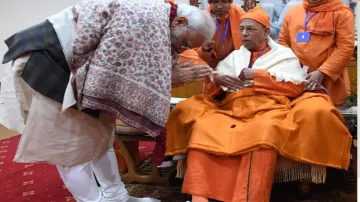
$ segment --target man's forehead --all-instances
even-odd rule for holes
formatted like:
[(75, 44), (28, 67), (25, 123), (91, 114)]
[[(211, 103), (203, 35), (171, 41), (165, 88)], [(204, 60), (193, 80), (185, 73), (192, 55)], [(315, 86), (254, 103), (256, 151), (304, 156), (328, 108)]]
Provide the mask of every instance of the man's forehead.
[(212, 0), (208, 3), (212, 4), (223, 3), (229, 3), (232, 1), (230, 0)]
[(318, 3), (325, 3), (326, 0), (314, 0), (311, 2)]
[(250, 19), (243, 19), (240, 24), (240, 26), (246, 27), (250, 27), (261, 26), (263, 25), (254, 20)]

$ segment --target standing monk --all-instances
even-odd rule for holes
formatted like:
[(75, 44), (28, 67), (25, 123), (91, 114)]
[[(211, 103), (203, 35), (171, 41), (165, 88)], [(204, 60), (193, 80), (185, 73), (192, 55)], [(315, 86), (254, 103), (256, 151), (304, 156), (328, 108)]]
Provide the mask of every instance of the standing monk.
[(279, 43), (292, 49), (299, 59), (303, 66), (307, 66), (309, 73), (307, 77), (308, 83), (307, 88), (310, 90), (318, 89), (321, 85), (327, 89), (335, 105), (341, 105), (346, 97), (350, 95), (350, 85), (348, 72), (346, 66), (352, 55), (354, 48), (354, 14), (348, 6), (339, 0), (304, 0), (303, 3), (295, 7), (288, 12), (284, 20), (284, 24), (280, 33)]
[[(242, 9), (232, 3), (232, 0), (208, 0), (210, 5), (206, 10), (211, 13), (216, 20), (217, 30), (212, 41), (205, 43), (202, 47), (197, 50), (199, 57), (208, 63), (210, 67), (215, 68), (219, 62), (225, 58), (233, 51), (239, 49), (242, 44), (241, 40), (239, 27), (241, 18), (245, 13)], [(203, 86), (203, 92), (211, 94), (218, 89), (218, 86), (214, 85), (206, 79)]]

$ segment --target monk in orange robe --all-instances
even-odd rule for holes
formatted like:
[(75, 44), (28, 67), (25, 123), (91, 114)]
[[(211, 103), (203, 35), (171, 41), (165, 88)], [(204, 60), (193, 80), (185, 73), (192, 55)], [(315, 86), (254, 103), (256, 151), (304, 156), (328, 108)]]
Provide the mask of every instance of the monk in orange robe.
[(303, 3), (289, 10), (285, 17), (283, 26), (280, 33), (279, 43), (292, 49), (299, 59), (303, 66), (307, 66), (309, 73), (307, 79), (309, 82), (308, 89), (314, 89), (318, 88), (322, 85), (327, 89), (335, 105), (339, 105), (343, 104), (346, 97), (350, 95), (350, 84), (348, 72), (346, 67), (353, 54), (355, 42), (354, 26), (355, 26), (353, 11), (345, 4), (339, 0), (304, 0)]
[[(234, 50), (239, 49), (242, 44), (240, 35), (239, 26), (241, 17), (246, 13), (242, 9), (234, 4), (232, 4), (233, 0), (208, 0), (209, 4), (207, 11), (213, 14), (217, 24), (217, 31), (212, 41), (204, 44), (201, 48), (197, 49), (197, 51), (201, 59), (202, 59), (209, 64), (209, 66), (215, 69), (219, 61), (223, 60), (225, 58)], [(215, 85), (211, 82), (209, 80), (205, 79), (203, 83), (203, 93), (211, 94), (218, 91), (219, 86)]]
[[(179, 103), (170, 114), (167, 127), (166, 155), (180, 155), (187, 154), (187, 168), (182, 189), (184, 193), (192, 194), (192, 202), (208, 201), (209, 198), (227, 202), (238, 201), (266, 202), (270, 200), (271, 191), (277, 160), (279, 156), (306, 163), (346, 169), (349, 165), (350, 157), (350, 147), (352, 138), (343, 122), (341, 115), (332, 104), (329, 96), (323, 93), (309, 92), (304, 92), (307, 74), (301, 66), (299, 60), (291, 50), (274, 42), (269, 36), (270, 18), (261, 8), (255, 8), (243, 16), (240, 27), (243, 45), (240, 49), (235, 51), (219, 63), (209, 79), (220, 86), (224, 94), (224, 98), (218, 99), (218, 97), (205, 94), (197, 95)], [(293, 108), (299, 106), (301, 110), (303, 104), (308, 105), (310, 102), (318, 109), (306, 112), (298, 110), (294, 113)], [(298, 116), (307, 116), (313, 123), (309, 125), (305, 125), (294, 120)], [(313, 127), (309, 134), (300, 136), (298, 130), (305, 132), (308, 127)], [(313, 103), (314, 100), (323, 100)]]

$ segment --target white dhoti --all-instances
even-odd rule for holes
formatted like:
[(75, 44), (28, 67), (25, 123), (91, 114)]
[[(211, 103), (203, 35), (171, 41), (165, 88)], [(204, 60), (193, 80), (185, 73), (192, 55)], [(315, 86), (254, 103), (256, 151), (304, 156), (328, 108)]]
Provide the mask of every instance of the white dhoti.
[[(102, 157), (95, 159), (89, 162), (74, 166), (65, 166), (57, 165), (57, 168), (62, 179), (64, 183), (69, 190), (77, 201), (82, 202), (106, 202), (104, 201), (123, 202), (128, 201), (130, 198), (124, 184), (121, 179), (118, 173), (117, 160), (113, 149), (109, 149)], [(103, 195), (100, 190), (96, 185), (94, 173), (102, 189)], [(93, 186), (83, 186), (85, 185), (95, 185)]]

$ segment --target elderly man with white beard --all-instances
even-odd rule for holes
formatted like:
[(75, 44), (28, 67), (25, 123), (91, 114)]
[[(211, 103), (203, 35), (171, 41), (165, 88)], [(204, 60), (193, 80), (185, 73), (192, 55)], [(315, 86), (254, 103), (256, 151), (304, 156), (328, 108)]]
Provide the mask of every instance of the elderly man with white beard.
[[(78, 202), (95, 202), (114, 201), (118, 202), (157, 201), (156, 199), (130, 197), (119, 175), (113, 145), (116, 114), (102, 109), (87, 107), (77, 96), (82, 96), (86, 99), (85, 94), (78, 94), (81, 80), (81, 67), (90, 70), (94, 64), (104, 67), (120, 70), (112, 74), (123, 76), (125, 81), (130, 81), (130, 88), (142, 82), (138, 80), (134, 81), (122, 71), (131, 63), (122, 61), (123, 55), (120, 51), (127, 50), (135, 57), (131, 66), (138, 70), (137, 74), (146, 75), (156, 71), (155, 78), (162, 78), (164, 94), (168, 96), (171, 86), (175, 86), (201, 79), (211, 73), (212, 69), (206, 65), (189, 66), (189, 62), (177, 63), (178, 54), (187, 49), (198, 47), (213, 37), (216, 27), (210, 15), (198, 8), (187, 5), (178, 5), (158, 0), (86, 0), (55, 15), (50, 17), (44, 22), (17, 33), (6, 40), (9, 51), (5, 54), (3, 63), (13, 61), (9, 76), (4, 78), (0, 96), (0, 123), (6, 127), (22, 134), (14, 161), (23, 163), (44, 162), (56, 165), (64, 184)], [(98, 188), (93, 174), (95, 174), (102, 188), (102, 193)], [(145, 107), (148, 102), (140, 103), (145, 98), (140, 98), (137, 104)], [(144, 49), (154, 51), (149, 55), (142, 55)], [(112, 54), (118, 54), (113, 61), (106, 57)], [(113, 90), (120, 86), (108, 85)], [(134, 94), (142, 88), (133, 88)], [(131, 36), (135, 42), (127, 43)], [(144, 118), (139, 120), (139, 124), (143, 123)], [(10, 85), (14, 89), (5, 89)], [(163, 65), (159, 69), (156, 64)], [(103, 55), (97, 54), (110, 51)], [(124, 113), (131, 112), (128, 108)], [(156, 61), (160, 58), (161, 62)]]

